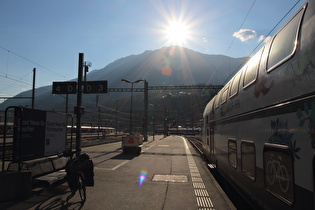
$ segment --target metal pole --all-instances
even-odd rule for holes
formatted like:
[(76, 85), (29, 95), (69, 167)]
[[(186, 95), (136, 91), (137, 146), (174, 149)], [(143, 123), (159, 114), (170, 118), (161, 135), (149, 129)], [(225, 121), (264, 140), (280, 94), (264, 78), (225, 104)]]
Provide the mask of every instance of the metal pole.
[(88, 81), (87, 80), (87, 73), (89, 70), (88, 71), (89, 68), (86, 62), (84, 64), (84, 82)]
[(68, 113), (68, 95), (70, 94), (66, 94), (66, 108), (65, 109), (67, 115)]
[(34, 109), (35, 94), (35, 82), (36, 72), (36, 68), (34, 68), (33, 71), (33, 82), (32, 97), (32, 109)]
[(2, 171), (4, 171), (5, 165), (5, 160), (6, 146), (6, 142), (7, 126), (7, 113), (9, 108), (13, 108), (12, 107), (8, 107), (5, 111), (5, 116), (4, 127), (3, 132), (4, 130), (3, 137), (3, 141), (2, 156)]
[[(68, 117), (71, 117), (71, 121), (70, 136), (70, 149), (72, 152), (73, 138), (73, 116), (72, 115), (67, 113), (67, 121), (68, 121)], [(67, 131), (66, 133), (66, 140), (67, 138)], [(68, 127), (68, 122), (67, 124)]]
[(153, 123), (153, 142), (155, 139), (155, 112), (154, 110)]
[(131, 103), (130, 108), (130, 135), (132, 135), (132, 116), (133, 108), (132, 104), (133, 98), (133, 84), (134, 84), (132, 81), (131, 86), (131, 100), (130, 105)]
[(168, 122), (169, 118), (168, 120), (169, 116), (169, 113), (166, 107), (166, 104), (164, 107), (164, 137), (167, 136), (168, 136), (169, 128)]
[[(101, 108), (102, 107), (98, 106), (98, 139), (99, 137), (101, 125)], [(102, 134), (103, 136), (103, 133), (106, 134), (105, 130)]]
[(145, 79), (144, 82), (144, 141), (148, 141), (148, 83)]
[(99, 140), (100, 134), (100, 127), (101, 127), (100, 123), (101, 117), (100, 113), (99, 98), (99, 94), (97, 94), (96, 97), (96, 106), (98, 109), (98, 128), (97, 132), (98, 138)]
[(82, 85), (83, 67), (84, 55), (83, 53), (79, 53), (78, 73), (78, 83), (77, 102), (77, 114), (76, 112), (77, 118), (76, 137), (76, 154), (78, 158), (80, 156), (81, 144), (81, 114), (82, 94)]
[(115, 116), (116, 114), (115, 119), (116, 122), (115, 123), (115, 129), (116, 127), (115, 132), (115, 137), (117, 137), (117, 133), (118, 129), (117, 124), (117, 116), (118, 108), (117, 99), (116, 102), (116, 111)]
[(132, 126), (133, 128), (132, 123), (132, 115), (133, 113), (132, 114), (133, 105), (132, 107), (133, 103), (132, 105), (133, 99), (133, 85), (134, 83), (138, 83), (146, 80), (140, 79), (133, 82), (130, 81), (125, 79), (122, 79), (120, 80), (127, 83), (131, 83), (131, 94), (130, 109), (130, 136), (132, 133)]
[(21, 118), (19, 118), (21, 122), (17, 124), (19, 125), (16, 126), (20, 126), (19, 127), (18, 131), (19, 130), (18, 150), (19, 150), (18, 155), (19, 156), (18, 161), (18, 171), (21, 171), (21, 163), (22, 147), (21, 142), (22, 144), (22, 130), (23, 124), (22, 126), (23, 116), (23, 108), (19, 107), (20, 108), (16, 108), (20, 110), (20, 115), (19, 117)]

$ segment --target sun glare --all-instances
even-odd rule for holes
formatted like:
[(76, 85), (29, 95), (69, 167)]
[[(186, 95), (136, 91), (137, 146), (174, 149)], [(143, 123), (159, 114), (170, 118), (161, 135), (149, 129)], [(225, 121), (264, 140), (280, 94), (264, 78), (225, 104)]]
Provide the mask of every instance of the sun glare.
[(167, 40), (169, 44), (182, 46), (187, 40), (189, 37), (189, 30), (187, 25), (183, 23), (179, 22), (173, 22), (168, 24), (170, 25), (166, 28), (166, 32)]

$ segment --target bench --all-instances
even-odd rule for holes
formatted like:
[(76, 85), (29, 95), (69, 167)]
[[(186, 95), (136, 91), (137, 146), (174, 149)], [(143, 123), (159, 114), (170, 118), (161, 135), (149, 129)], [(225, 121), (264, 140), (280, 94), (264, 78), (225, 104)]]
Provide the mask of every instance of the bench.
[[(67, 162), (69, 158), (67, 157), (60, 157), (56, 155), (55, 156), (51, 156), (32, 160), (24, 161), (20, 164), (22, 164), (22, 170), (27, 170), (31, 171), (33, 183), (38, 182), (45, 182), (49, 184), (50, 185), (56, 182), (64, 179), (66, 175), (65, 168)], [(13, 170), (18, 168), (18, 163), (10, 163), (8, 167), (8, 170)]]

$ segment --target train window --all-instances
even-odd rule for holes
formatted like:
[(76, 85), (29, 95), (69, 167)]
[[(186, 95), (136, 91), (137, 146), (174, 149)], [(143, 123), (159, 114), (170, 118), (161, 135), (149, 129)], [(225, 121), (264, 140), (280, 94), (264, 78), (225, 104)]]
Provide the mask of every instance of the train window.
[(227, 101), (228, 87), (226, 87), (223, 91), (221, 95), (221, 104), (223, 104)]
[(215, 108), (218, 108), (219, 107), (220, 99), (221, 92), (219, 92), (215, 98), (214, 105)]
[(236, 140), (234, 139), (229, 139), (228, 142), (228, 157), (229, 165), (235, 168), (237, 168), (237, 147)]
[(213, 155), (214, 155), (214, 123), (212, 120), (210, 123), (210, 154)]
[[(210, 103), (210, 110), (209, 108), (210, 112), (211, 114), (214, 110), (213, 103), (214, 105), (214, 100), (211, 100)], [(210, 114), (210, 118), (211, 120), (211, 116)]]
[(241, 143), (241, 168), (244, 175), (253, 181), (255, 180), (256, 174), (256, 166), (255, 151), (255, 147), (254, 142), (250, 141), (244, 141), (244, 139)]
[(288, 146), (271, 144), (266, 143), (264, 147), (263, 155), (264, 165), (264, 172), (265, 186), (267, 191), (268, 191), (289, 205), (293, 204), (294, 198), (294, 185), (293, 170), (294, 172), (293, 165), (293, 159), (290, 150)]
[(257, 79), (259, 66), (262, 53), (263, 50), (261, 50), (253, 57), (252, 57), (247, 68), (247, 69), (244, 74), (243, 87), (245, 88), (249, 86), (255, 82), (256, 80)]
[(231, 98), (236, 95), (237, 95), (239, 86), (240, 73), (238, 73), (234, 78), (232, 82), (229, 94), (230, 98)]
[(269, 72), (273, 70), (277, 67), (282, 64), (293, 56), (297, 46), (298, 32), (299, 27), (302, 15), (304, 10), (302, 9), (278, 32), (273, 39), (270, 49), (268, 58), (267, 63), (267, 71)]

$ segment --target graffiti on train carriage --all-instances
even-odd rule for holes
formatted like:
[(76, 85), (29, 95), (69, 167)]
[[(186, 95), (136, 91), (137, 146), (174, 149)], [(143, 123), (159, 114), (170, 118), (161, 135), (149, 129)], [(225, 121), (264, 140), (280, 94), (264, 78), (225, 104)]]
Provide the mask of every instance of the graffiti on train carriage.
[(272, 119), (271, 124), (271, 130), (273, 133), (268, 140), (269, 143), (285, 145), (289, 147), (290, 150), (293, 155), (293, 162), (295, 159), (300, 159), (299, 155), (297, 154), (300, 150), (300, 149), (296, 144), (296, 139), (293, 140), (294, 133), (289, 132), (288, 123), (288, 121), (280, 121), (278, 117), (274, 122)]
[(298, 81), (311, 80), (315, 80), (315, 67), (313, 62), (310, 58), (308, 51), (299, 54), (298, 59), (290, 64), (289, 68), (291, 68), (294, 74)]
[(308, 127), (309, 129), (309, 136), (311, 140), (311, 144), (314, 149), (315, 149), (315, 102), (314, 100), (311, 104), (305, 103), (304, 102), (303, 112), (302, 109), (298, 109), (297, 114), (296, 112), (297, 117), (300, 121), (299, 120), (299, 125), (300, 127), (304, 127), (305, 122), (308, 121), (309, 125)]

